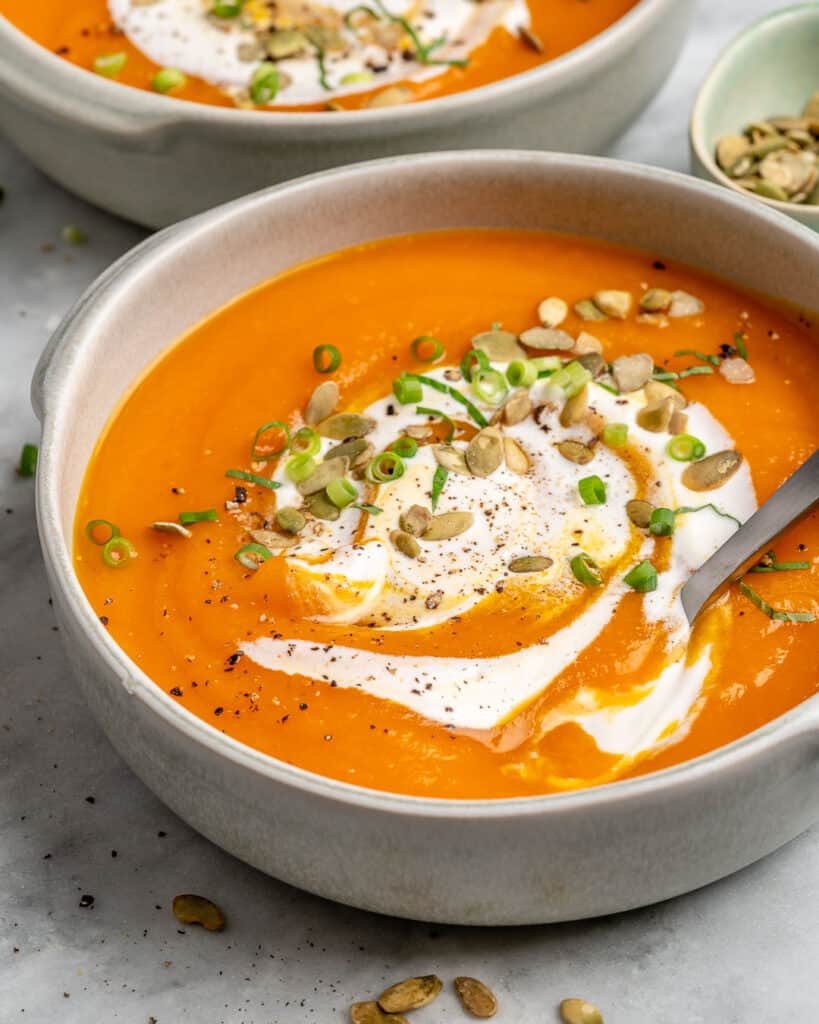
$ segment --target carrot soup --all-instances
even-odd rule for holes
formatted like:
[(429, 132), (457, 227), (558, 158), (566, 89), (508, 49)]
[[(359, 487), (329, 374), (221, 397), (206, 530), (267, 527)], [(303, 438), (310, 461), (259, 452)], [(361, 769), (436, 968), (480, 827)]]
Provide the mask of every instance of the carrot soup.
[(76, 514), (73, 558), (80, 581), (105, 630), (172, 700), (230, 737), (302, 769), (374, 789), (447, 798), (495, 798), (552, 793), (614, 781), (685, 761), (744, 735), (816, 693), (819, 590), (819, 518), (813, 513), (787, 531), (768, 554), (689, 628), (678, 597), (684, 581), (815, 450), (819, 413), (808, 382), (819, 378), (817, 331), (811, 320), (656, 255), (568, 236), (501, 230), (460, 230), (409, 235), (361, 245), (292, 269), (234, 300), (176, 342), (126, 395), (107, 426), (88, 467)]
[(245, 109), (338, 110), (390, 106), (454, 94), (530, 70), (575, 48), (609, 27), (635, 5), (635, 0), (374, 0), (362, 4), (352, 0), (83, 0), (70, 6), (55, 0), (0, 0), (0, 12), (29, 36), (73, 64), (123, 84), (197, 102)]

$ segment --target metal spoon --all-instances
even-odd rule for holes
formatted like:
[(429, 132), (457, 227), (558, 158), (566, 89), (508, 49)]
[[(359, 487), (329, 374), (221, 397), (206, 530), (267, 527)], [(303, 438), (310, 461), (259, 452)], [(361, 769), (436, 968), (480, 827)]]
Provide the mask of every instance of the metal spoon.
[(794, 522), (819, 504), (819, 450), (817, 450), (687, 581), (681, 591), (681, 600), (689, 623), (693, 623), (700, 612), (755, 563), (775, 538)]

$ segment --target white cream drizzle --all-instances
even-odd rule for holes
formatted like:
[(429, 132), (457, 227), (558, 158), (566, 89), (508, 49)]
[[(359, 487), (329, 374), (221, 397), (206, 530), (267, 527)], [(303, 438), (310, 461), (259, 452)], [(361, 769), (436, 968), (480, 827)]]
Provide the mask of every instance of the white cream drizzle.
[[(242, 27), (240, 19), (210, 19), (205, 14), (211, 5), (200, 0), (159, 0), (147, 4), (132, 0), (107, 0), (115, 25), (150, 59), (161, 66), (174, 67), (218, 87), (234, 97), (244, 93), (260, 60), (243, 59), (241, 55), (254, 46), (256, 37), (250, 29)], [(310, 104), (403, 81), (423, 81), (443, 73), (447, 67), (410, 61), (381, 47), (360, 42), (352, 32), (345, 32), (348, 50), (325, 54), (329, 91), (320, 82), (316, 57), (313, 52), (277, 62), (287, 81), (272, 106)], [(512, 33), (529, 24), (529, 11), (525, 0), (425, 0), (422, 16), (409, 14), (413, 6), (398, 0), (385, 0), (385, 7), (395, 15), (408, 16), (426, 44), (444, 35), (448, 43), (433, 52), (439, 60), (462, 60), (485, 41), (496, 27), (503, 25)], [(322, 0), (322, 6), (344, 14), (356, 5), (356, 0)], [(355, 76), (371, 74), (371, 80), (355, 81)]]

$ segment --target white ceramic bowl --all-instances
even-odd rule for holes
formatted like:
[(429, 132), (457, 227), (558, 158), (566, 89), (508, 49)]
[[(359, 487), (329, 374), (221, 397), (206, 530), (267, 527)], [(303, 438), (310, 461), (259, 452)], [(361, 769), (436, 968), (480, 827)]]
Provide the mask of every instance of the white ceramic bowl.
[(120, 650), (100, 623), (78, 584), (70, 559), (71, 527), (82, 475), (100, 432), (128, 386), (172, 341), (211, 311), (278, 271), (338, 248), (403, 232), (471, 226), (565, 230), (639, 246), (803, 306), (819, 306), (819, 236), (723, 190), (668, 172), (593, 158), (487, 151), (395, 158), (324, 173), (238, 200), (156, 235), (125, 256), (97, 281), (63, 322), (44, 354), (33, 382), (33, 401), (44, 428), (37, 483), (39, 530), (66, 652), (90, 706), (126, 762), (173, 810), (211, 840), (257, 867), (298, 887), (362, 908), (421, 919), (484, 925), (556, 921), (620, 911), (677, 895), (738, 869), (788, 841), (819, 816), (819, 696), (714, 754), (651, 775), (576, 793), (491, 801), (423, 799), (366, 790), (291, 767), (231, 740), (175, 702)]
[(729, 187), (750, 201), (764, 204), (785, 214), (819, 232), (819, 206), (788, 203), (753, 195), (737, 185), (717, 164), (715, 154), (717, 142), (723, 135), (740, 133), (749, 123), (776, 115), (798, 114), (809, 97), (819, 89), (819, 3), (808, 3), (779, 10), (754, 23), (736, 38), (720, 55), (699, 90), (691, 116), (689, 130), (692, 170), (699, 176)]
[(0, 128), (35, 164), (69, 190), (107, 210), (156, 228), (253, 190), (311, 172), (359, 160), (402, 153), (481, 146), (597, 152), (616, 137), (654, 95), (672, 67), (685, 38), (696, 0), (641, 0), (623, 18), (584, 45), (532, 71), (450, 97), (412, 105), (345, 113), (283, 113), (227, 109), (186, 102), (123, 86), (73, 66), (27, 38), (0, 15)]

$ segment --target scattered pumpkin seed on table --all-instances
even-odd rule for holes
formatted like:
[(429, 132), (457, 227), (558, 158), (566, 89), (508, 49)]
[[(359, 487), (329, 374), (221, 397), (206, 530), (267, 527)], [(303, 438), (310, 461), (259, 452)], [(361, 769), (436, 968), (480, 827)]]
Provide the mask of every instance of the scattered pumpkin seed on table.
[(560, 1015), (564, 1024), (604, 1024), (603, 1017), (600, 1011), (592, 1004), (583, 999), (577, 998), (563, 999), (560, 1005)]
[(438, 996), (442, 989), (442, 980), (435, 975), (428, 975), (406, 979), (387, 988), (379, 997), (377, 1001), (379, 1007), (389, 1013), (401, 1013), (420, 1008), (429, 1004)]
[(207, 930), (214, 931), (222, 930), (225, 925), (225, 918), (219, 907), (211, 901), (201, 896), (193, 894), (181, 894), (174, 897), (172, 907), (174, 915), (180, 923), (200, 925)]
[(497, 999), (491, 989), (481, 981), (471, 977), (461, 976), (454, 979), (455, 990), (465, 1010), (475, 1017), (484, 1019), (494, 1016), (498, 1007)]

